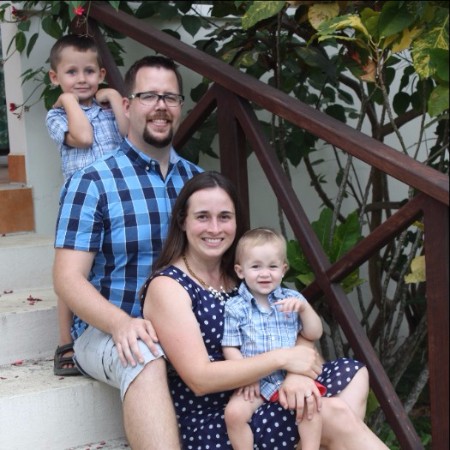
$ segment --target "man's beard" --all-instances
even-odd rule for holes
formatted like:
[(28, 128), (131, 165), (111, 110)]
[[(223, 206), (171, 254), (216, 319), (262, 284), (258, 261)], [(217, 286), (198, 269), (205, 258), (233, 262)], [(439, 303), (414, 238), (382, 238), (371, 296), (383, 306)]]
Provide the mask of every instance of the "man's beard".
[(170, 131), (166, 137), (162, 138), (157, 138), (150, 133), (146, 127), (144, 130), (143, 136), (143, 140), (148, 144), (156, 148), (164, 148), (170, 145), (173, 139), (173, 129), (170, 129)]

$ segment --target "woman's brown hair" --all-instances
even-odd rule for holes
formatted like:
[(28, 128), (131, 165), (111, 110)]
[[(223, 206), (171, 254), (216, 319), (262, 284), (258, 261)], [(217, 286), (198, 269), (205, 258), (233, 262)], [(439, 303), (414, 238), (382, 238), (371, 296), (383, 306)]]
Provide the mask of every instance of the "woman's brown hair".
[(237, 280), (234, 268), (234, 255), (237, 243), (245, 230), (242, 209), (237, 193), (236, 188), (230, 180), (218, 172), (214, 171), (207, 171), (196, 175), (185, 184), (180, 193), (176, 201), (172, 211), (172, 216), (168, 234), (159, 257), (156, 261), (153, 268), (155, 272), (168, 266), (182, 256), (185, 251), (187, 244), (186, 234), (183, 228), (187, 213), (190, 198), (196, 191), (218, 187), (224, 190), (229, 196), (233, 203), (235, 209), (236, 225), (236, 235), (233, 243), (223, 256), (222, 261), (222, 269), (226, 275), (232, 279)]

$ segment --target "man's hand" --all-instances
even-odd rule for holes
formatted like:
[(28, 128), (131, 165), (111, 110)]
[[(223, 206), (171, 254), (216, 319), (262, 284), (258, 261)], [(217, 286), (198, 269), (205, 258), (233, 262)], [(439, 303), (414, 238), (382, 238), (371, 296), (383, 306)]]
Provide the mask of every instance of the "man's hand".
[(132, 318), (128, 316), (124, 316), (115, 326), (112, 335), (114, 342), (116, 345), (120, 361), (125, 368), (130, 363), (133, 367), (137, 365), (137, 363), (142, 364), (145, 362), (142, 354), (139, 349), (138, 342), (139, 339), (144, 342), (155, 356), (159, 356), (159, 348), (154, 344), (158, 342), (156, 333), (150, 321), (142, 318)]

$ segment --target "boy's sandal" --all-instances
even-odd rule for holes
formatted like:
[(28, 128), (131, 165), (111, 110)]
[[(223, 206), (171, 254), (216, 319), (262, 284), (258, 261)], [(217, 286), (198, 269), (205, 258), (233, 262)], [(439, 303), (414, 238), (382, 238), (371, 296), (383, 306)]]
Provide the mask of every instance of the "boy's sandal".
[(73, 360), (72, 356), (68, 357), (63, 355), (69, 352), (73, 352), (73, 343), (72, 343), (56, 347), (54, 358), (54, 374), (58, 376), (72, 376), (81, 375), (81, 374)]

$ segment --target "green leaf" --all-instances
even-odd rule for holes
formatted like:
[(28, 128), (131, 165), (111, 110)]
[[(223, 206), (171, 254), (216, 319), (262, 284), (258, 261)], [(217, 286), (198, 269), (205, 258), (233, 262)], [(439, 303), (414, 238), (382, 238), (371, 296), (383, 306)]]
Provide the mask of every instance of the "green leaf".
[(287, 242), (287, 255), (289, 263), (291, 269), (301, 273), (307, 273), (311, 271), (310, 267), (299, 244), (297, 240), (291, 240)]
[(411, 98), (410, 95), (404, 92), (398, 92), (394, 97), (393, 102), (393, 106), (394, 112), (398, 115), (400, 115), (406, 112), (411, 102)]
[(177, 8), (181, 13), (186, 14), (187, 14), (190, 9), (191, 9), (192, 3), (191, 1), (176, 1), (175, 4)]
[(361, 238), (359, 219), (357, 213), (353, 212), (347, 216), (345, 222), (336, 227), (335, 232), (333, 237), (332, 250), (329, 256), (333, 262), (339, 259), (351, 249)]
[(449, 51), (444, 49), (438, 48), (430, 49), (429, 53), (430, 59), (430, 69), (440, 80), (448, 82), (449, 80)]
[(140, 2), (140, 4), (138, 8), (135, 12), (135, 17), (140, 19), (145, 18), (152, 17), (157, 12), (157, 8), (155, 4), (155, 2)]
[(319, 42), (325, 39), (329, 39), (331, 38), (351, 41), (355, 41), (355, 37), (346, 37), (341, 35), (337, 35), (336, 32), (344, 29), (351, 28), (362, 33), (365, 37), (370, 37), (370, 36), (366, 28), (363, 24), (360, 17), (354, 14), (349, 14), (347, 15), (339, 16), (335, 18), (328, 21), (322, 23), (319, 28)]
[(209, 87), (209, 84), (205, 82), (202, 82), (194, 88), (192, 89), (190, 94), (191, 98), (194, 102), (198, 102), (202, 96), (206, 93)]
[(336, 104), (327, 107), (325, 111), (328, 115), (344, 123), (346, 123), (346, 116), (344, 107), (340, 105)]
[(56, 39), (57, 39), (62, 36), (62, 31), (60, 26), (52, 17), (48, 16), (43, 19), (41, 24), (44, 31), (52, 37)]
[(257, 23), (263, 20), (274, 16), (285, 7), (286, 1), (255, 1), (248, 10), (242, 18), (242, 28), (245, 30), (249, 29)]
[[(432, 49), (442, 49), (448, 51), (448, 28), (443, 26), (441, 27), (435, 27), (428, 32), (423, 34), (413, 42), (412, 48), (413, 64), (416, 71), (422, 79), (427, 78), (434, 75), (437, 69), (441, 65), (437, 63), (430, 64), (431, 59), (430, 54)], [(434, 59), (438, 60), (441, 53), (436, 54), (438, 55), (434, 55)]]
[(34, 33), (31, 37), (28, 43), (27, 48), (27, 57), (29, 57), (39, 36), (38, 33)]
[(395, 1), (387, 1), (384, 5), (379, 18), (378, 23), (379, 37), (388, 37), (396, 34), (409, 27), (414, 22), (415, 18), (401, 2)]
[(108, 1), (109, 4), (117, 11), (119, 10), (120, 2), (121, 1), (115, 0), (111, 0), (113, 1)]
[(178, 15), (178, 11), (176, 7), (172, 5), (168, 2), (160, 2), (159, 13), (162, 20), (170, 20), (174, 18)]
[(25, 48), (26, 44), (26, 37), (24, 33), (22, 32), (17, 32), (15, 36), (15, 44), (16, 48), (20, 54)]
[(202, 22), (200, 18), (196, 16), (189, 15), (186, 15), (182, 16), (181, 21), (182, 25), (189, 34), (193, 37), (194, 37), (201, 27), (202, 26)]
[(29, 31), (30, 25), (30, 21), (28, 20), (24, 20), (26, 21), (21, 21), (17, 26), (17, 28), (21, 31), (25, 32)]
[(331, 209), (325, 207), (321, 212), (319, 219), (311, 224), (311, 225), (315, 232), (324, 250), (328, 255), (330, 246), (329, 240), (333, 213)]
[(446, 86), (439, 85), (434, 88), (429, 98), (428, 105), (428, 112), (430, 116), (435, 117), (444, 112), (444, 111), (449, 109), (449, 89), (448, 85)]

